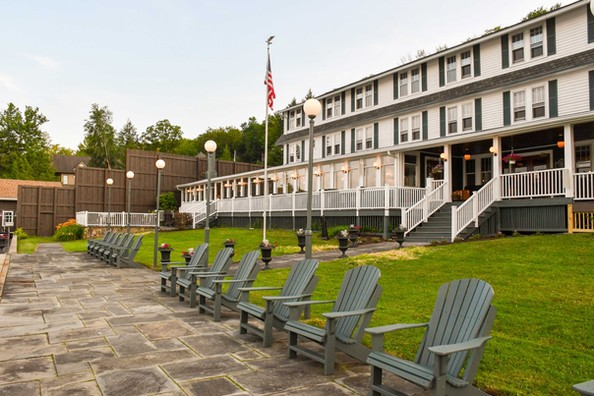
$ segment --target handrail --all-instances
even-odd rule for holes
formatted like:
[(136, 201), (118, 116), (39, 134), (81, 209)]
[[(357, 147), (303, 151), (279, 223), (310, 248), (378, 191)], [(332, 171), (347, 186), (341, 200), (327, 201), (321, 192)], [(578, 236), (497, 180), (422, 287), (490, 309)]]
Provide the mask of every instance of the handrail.
[[(127, 226), (127, 222), (128, 212), (98, 212), (82, 211), (80, 212), (76, 212), (76, 223), (86, 227), (93, 226), (105, 227), (109, 225), (113, 227), (123, 227)], [(136, 227), (155, 226), (155, 213), (130, 213), (130, 225)]]
[(574, 184), (575, 200), (594, 200), (594, 172), (586, 172), (584, 173), (578, 173), (574, 174)]
[(433, 191), (430, 191), (431, 187), (428, 188), (428, 192), (423, 199), (404, 211), (402, 215), (402, 225), (406, 227), (405, 236), (407, 235), (422, 222), (426, 222), (429, 217), (445, 204), (444, 193), (447, 185), (444, 181), (440, 184), (432, 184), (431, 186), (438, 185)]
[(453, 242), (458, 235), (472, 222), (474, 221), (477, 228), (478, 226), (478, 218), (496, 199), (496, 188), (499, 184), (499, 180), (497, 178), (493, 178), (488, 182), (479, 190), (473, 193), (473, 195), (458, 207), (452, 206), (451, 242)]

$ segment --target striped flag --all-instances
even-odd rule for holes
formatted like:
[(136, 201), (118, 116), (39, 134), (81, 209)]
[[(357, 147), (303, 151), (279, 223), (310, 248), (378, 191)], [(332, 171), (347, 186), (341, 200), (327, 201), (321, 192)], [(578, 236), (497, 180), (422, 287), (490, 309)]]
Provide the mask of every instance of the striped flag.
[(272, 111), (273, 107), (274, 99), (276, 98), (273, 81), (272, 75), (270, 57), (268, 53), (267, 70), (266, 75), (264, 83), (267, 87), (268, 108), (269, 107)]

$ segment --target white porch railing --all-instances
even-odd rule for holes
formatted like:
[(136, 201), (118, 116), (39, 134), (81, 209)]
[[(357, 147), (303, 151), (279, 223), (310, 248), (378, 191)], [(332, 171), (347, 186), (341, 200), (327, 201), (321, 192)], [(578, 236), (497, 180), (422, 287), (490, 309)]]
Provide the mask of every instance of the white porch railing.
[[(202, 209), (199, 211), (195, 212), (194, 211), (192, 215), (193, 221), (192, 227), (196, 229), (196, 225), (203, 221), (205, 221), (206, 217), (206, 204), (205, 202), (200, 206), (196, 206), (196, 209)], [(216, 215), (217, 209), (217, 201), (216, 200), (210, 202), (210, 218), (211, 218)]]
[(492, 179), (479, 190), (474, 193), (471, 197), (458, 207), (452, 206), (451, 242), (453, 242), (458, 235), (472, 222), (474, 221), (477, 228), (478, 226), (478, 218), (488, 207), (494, 203), (497, 198), (496, 192), (498, 185), (498, 179)]
[(445, 193), (447, 185), (444, 181), (437, 181), (437, 183), (433, 182), (432, 181), (431, 186), (437, 186), (431, 191), (431, 187), (429, 187), (426, 196), (421, 200), (411, 207), (405, 210), (402, 215), (402, 225), (407, 228), (405, 235), (407, 235), (416, 227), (421, 223), (427, 221), (430, 216), (445, 204)]
[(565, 192), (564, 174), (565, 170), (564, 168), (545, 170), (501, 175), (501, 198), (528, 198), (541, 197), (564, 196)]
[[(110, 214), (106, 212), (95, 212), (83, 211), (76, 213), (76, 222), (81, 225), (86, 226), (92, 226), (107, 227), (108, 225), (116, 227), (127, 227), (127, 212), (111, 212)], [(155, 226), (155, 213), (130, 213), (130, 225), (136, 227), (140, 227)]]
[(594, 172), (588, 172), (586, 173), (578, 173), (574, 174), (573, 180), (574, 184), (574, 188), (575, 200), (594, 200)]

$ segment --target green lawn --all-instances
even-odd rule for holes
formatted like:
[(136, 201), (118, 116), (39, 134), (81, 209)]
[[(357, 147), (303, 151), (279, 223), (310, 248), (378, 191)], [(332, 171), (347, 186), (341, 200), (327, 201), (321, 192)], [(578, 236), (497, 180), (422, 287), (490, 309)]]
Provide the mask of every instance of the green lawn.
[[(573, 395), (572, 384), (594, 378), (594, 235), (577, 234), (573, 235), (542, 235), (494, 239), (429, 247), (413, 247), (381, 253), (351, 257), (322, 263), (317, 272), (320, 280), (314, 299), (331, 299), (335, 297), (345, 271), (353, 266), (369, 264), (378, 266), (382, 272), (381, 283), (384, 290), (371, 326), (393, 323), (424, 322), (428, 320), (438, 288), (441, 284), (457, 278), (474, 277), (483, 279), (491, 284), (495, 291), (494, 303), (498, 311), (492, 335), (475, 381), (480, 388), (497, 395)], [(256, 248), (261, 239), (261, 231), (217, 228), (211, 230), (212, 246), (221, 247), (225, 238), (237, 239), (237, 261), (245, 252)], [(387, 349), (397, 355), (412, 359), (423, 332), (417, 329), (386, 336)], [(203, 231), (160, 233), (159, 241), (171, 243), (177, 253), (199, 243), (203, 238)], [(297, 252), (296, 239), (292, 232), (274, 230), (268, 233), (270, 241), (279, 241), (279, 247), (273, 251), (274, 255)], [(257, 285), (282, 284), (288, 272), (288, 268), (260, 272)], [(138, 260), (152, 266), (152, 235), (147, 235)], [(336, 241), (323, 241), (314, 236), (316, 248), (336, 248)], [(64, 244), (69, 250), (85, 250), (85, 241)], [(323, 307), (314, 306), (313, 315), (318, 318)], [(218, 249), (211, 249), (211, 259)]]

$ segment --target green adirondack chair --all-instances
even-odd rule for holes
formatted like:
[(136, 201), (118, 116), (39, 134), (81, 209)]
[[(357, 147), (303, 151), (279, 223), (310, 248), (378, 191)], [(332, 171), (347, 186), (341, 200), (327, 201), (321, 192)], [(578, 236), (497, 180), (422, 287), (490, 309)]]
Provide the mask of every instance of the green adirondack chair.
[(123, 265), (129, 265), (134, 262), (135, 257), (137, 254), (142, 244), (143, 235), (141, 235), (136, 238), (131, 246), (127, 249), (117, 249), (113, 251), (110, 257), (110, 264), (115, 266), (119, 268)]
[(107, 264), (111, 263), (112, 254), (116, 253), (116, 255), (118, 251), (124, 251), (129, 249), (132, 245), (134, 241), (134, 234), (125, 234), (120, 240), (118, 244), (113, 245), (106, 248), (100, 258), (103, 261)]
[(185, 271), (183, 275), (177, 278), (176, 282), (179, 287), (179, 301), (184, 301), (186, 297), (185, 292), (187, 289), (190, 302), (190, 307), (194, 307), (196, 304), (196, 297), (197, 281), (200, 277), (200, 286), (206, 288), (212, 288), (212, 282), (217, 279), (223, 279), (227, 272), (232, 262), (231, 257), (233, 250), (232, 248), (222, 248), (217, 254), (210, 268), (203, 268), (199, 267), (193, 268), (183, 268), (180, 270)]
[[(472, 385), (487, 341), (491, 338), (489, 334), (497, 311), (491, 304), (494, 293), (492, 287), (486, 282), (476, 279), (461, 279), (442, 285), (439, 289), (433, 312), (429, 322), (421, 324), (397, 324), (365, 329), (372, 337), (372, 350), (366, 362), (371, 365), (371, 395), (402, 395), (398, 391), (382, 384), (382, 371), (394, 374), (425, 389), (432, 389), (434, 395), (488, 395)], [(383, 351), (384, 334), (392, 331), (426, 326), (426, 331), (414, 361), (407, 361), (388, 354)]]
[[(371, 351), (361, 343), (366, 327), (369, 323), (376, 308), (382, 289), (378, 282), (380, 275), (380, 270), (372, 266), (360, 266), (347, 271), (343, 279), (339, 293), (336, 300), (310, 301), (291, 303), (286, 303), (290, 308), (290, 320), (286, 323), (285, 328), (289, 333), (288, 358), (295, 358), (300, 353), (317, 361), (324, 364), (324, 374), (329, 375), (334, 373), (335, 352), (338, 350), (364, 362)], [(325, 328), (320, 328), (298, 321), (298, 309), (305, 304), (327, 304), (333, 303), (332, 311), (322, 314), (326, 320)], [(324, 348), (324, 355), (298, 344), (299, 339), (313, 341)]]
[[(237, 308), (240, 312), (240, 334), (245, 334), (249, 331), (257, 335), (263, 339), (263, 346), (268, 347), (272, 346), (273, 328), (283, 330), (286, 322), (289, 318), (289, 308), (282, 302), (292, 302), (306, 300), (310, 298), (319, 279), (314, 275), (319, 263), (317, 259), (306, 259), (295, 264), (292, 268), (285, 282), (283, 287), (260, 287), (238, 288), (242, 293)], [(249, 291), (266, 291), (269, 290), (281, 290), (278, 296), (263, 296), (267, 306), (264, 308), (249, 302)], [(264, 329), (260, 328), (248, 322), (250, 316), (264, 322)], [(304, 315), (309, 316), (309, 310), (306, 310)], [(298, 313), (304, 312), (302, 308)]]
[[(260, 254), (260, 250), (255, 250), (244, 254), (232, 279), (217, 279), (213, 280), (211, 287), (205, 287), (201, 284), (196, 290), (199, 300), (199, 312), (202, 313), (208, 312), (212, 313), (215, 322), (221, 321), (221, 307), (224, 306), (232, 310), (237, 311), (237, 305), (240, 300), (240, 288), (251, 287), (260, 269), (257, 261)], [(222, 288), (223, 284), (229, 284), (226, 291), (223, 295)], [(213, 301), (212, 307), (207, 305), (207, 299)]]
[(90, 254), (95, 257), (97, 257), (97, 252), (104, 247), (114, 243), (121, 237), (121, 233), (113, 233), (113, 232), (104, 240), (99, 240), (95, 241), (95, 242), (90, 250)]
[(594, 396), (594, 380), (590, 380), (585, 382), (573, 385), (573, 389), (580, 393), (580, 395), (585, 396)]
[[(176, 288), (178, 277), (178, 270), (183, 269), (188, 269), (192, 271), (206, 266), (208, 255), (208, 243), (204, 243), (198, 245), (194, 250), (194, 254), (189, 263), (181, 262), (162, 263), (162, 269), (160, 273), (161, 281), (161, 292), (166, 292), (168, 288), (171, 297), (176, 296)], [(167, 281), (170, 281), (170, 286), (167, 286)], [(183, 275), (187, 275), (187, 272)]]
[(95, 257), (99, 259), (99, 260), (103, 260), (103, 255), (111, 249), (112, 247), (121, 245), (127, 238), (128, 234), (124, 233), (118, 233), (116, 239), (111, 243), (106, 243), (101, 245), (95, 252)]
[(112, 231), (107, 231), (103, 236), (102, 238), (98, 239), (92, 239), (88, 240), (87, 245), (87, 252), (88, 254), (92, 254), (93, 249), (96, 245), (107, 241), (112, 237), (113, 233)]

